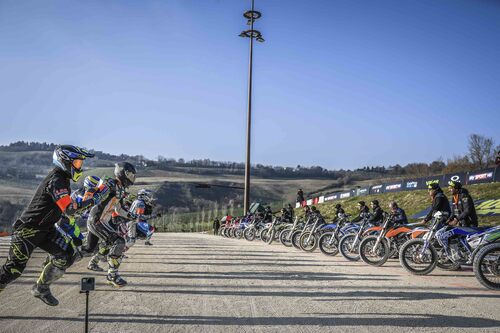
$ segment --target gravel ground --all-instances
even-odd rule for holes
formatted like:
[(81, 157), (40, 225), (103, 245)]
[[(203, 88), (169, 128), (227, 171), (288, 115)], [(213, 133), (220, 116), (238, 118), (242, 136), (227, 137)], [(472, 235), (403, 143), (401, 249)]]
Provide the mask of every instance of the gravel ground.
[[(482, 288), (473, 276), (472, 271), (448, 272), (436, 269), (431, 275), (422, 277), (407, 274), (394, 259), (382, 267), (370, 267), (361, 262), (349, 262), (340, 257), (327, 257), (319, 253), (307, 253), (277, 245), (222, 238), (204, 234), (155, 234), (152, 247), (138, 244), (128, 252), (121, 269), (122, 275), (129, 283), (127, 287), (117, 290), (105, 284), (105, 274), (88, 271), (84, 261), (77, 263), (51, 288), (60, 301), (59, 307), (50, 307), (30, 295), (30, 288), (41, 270), (40, 265), (45, 255), (36, 251), (23, 275), (0, 294), (0, 332), (82, 332), (84, 323), (85, 296), (79, 293), (79, 281), (82, 276), (96, 276), (97, 287), (90, 297), (90, 332), (322, 332), (327, 331), (352, 332), (391, 332), (395, 331), (450, 332), (464, 331), (479, 332), (500, 332), (500, 293)], [(8, 249), (8, 238), (0, 238), (0, 259), (4, 262)]]

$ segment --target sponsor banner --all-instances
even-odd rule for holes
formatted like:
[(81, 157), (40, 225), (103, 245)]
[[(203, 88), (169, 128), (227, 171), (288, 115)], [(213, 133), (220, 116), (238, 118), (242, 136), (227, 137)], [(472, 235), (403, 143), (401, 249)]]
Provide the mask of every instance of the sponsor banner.
[(468, 176), (467, 177), (467, 184), (472, 184), (485, 183), (492, 182), (494, 179), (494, 173), (495, 169), (491, 168), (493, 169), (488, 169), (475, 172), (469, 172)]
[[(500, 215), (500, 199), (491, 199), (489, 200), (480, 200), (474, 201), (475, 206), (477, 215), (482, 216), (491, 216)], [(412, 219), (419, 219), (423, 218), (428, 214), (432, 207), (426, 209), (411, 216)], [(452, 202), (450, 202), (450, 206), (452, 206)]]
[(434, 183), (438, 183), (440, 186), (441, 187), (446, 187), (447, 185), (448, 184), (444, 183), (444, 179), (443, 176), (439, 175), (441, 176), (434, 176), (423, 178), (418, 188), (421, 189), (427, 189), (430, 184)]
[(421, 184), (424, 183), (424, 180), (420, 178), (416, 179), (405, 180), (403, 183), (403, 189), (406, 190), (415, 190), (421, 188)]
[(397, 182), (399, 183), (386, 184), (384, 189), (386, 193), (387, 192), (393, 192), (400, 191), (402, 189), (403, 185), (401, 182)]
[(324, 196), (324, 200), (325, 202), (329, 201), (334, 200), (334, 195), (329, 194), (331, 195), (326, 195)]
[(339, 198), (339, 194), (337, 193), (334, 193), (326, 195), (325, 196), (324, 202), (325, 201), (338, 200)]
[(340, 199), (345, 199), (351, 197), (351, 192), (343, 192), (345, 193), (340, 193)]
[(307, 205), (312, 205), (313, 203), (313, 199), (308, 199), (306, 202)]
[(325, 197), (326, 196), (320, 196), (318, 202), (318, 203), (322, 204), (320, 203), (324, 203), (325, 199), (324, 201)]
[(383, 193), (384, 185), (373, 185), (375, 186), (371, 186), (369, 192), (370, 194), (374, 194)]
[(364, 188), (359, 188), (358, 191), (358, 195), (362, 196), (370, 194), (369, 193), (370, 188), (368, 187), (362, 187)]
[(463, 184), (464, 186), (467, 182), (467, 177), (466, 173), (451, 173), (453, 174), (448, 174), (444, 175), (444, 182), (445, 186), (448, 186), (448, 183), (451, 181), (457, 181)]

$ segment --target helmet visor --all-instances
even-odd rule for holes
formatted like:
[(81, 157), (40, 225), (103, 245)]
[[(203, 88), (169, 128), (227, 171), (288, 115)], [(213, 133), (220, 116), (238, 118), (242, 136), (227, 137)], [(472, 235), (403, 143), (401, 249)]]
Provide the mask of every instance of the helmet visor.
[(81, 170), (81, 169), (83, 165), (83, 160), (79, 159), (76, 159), (72, 161), (72, 163), (73, 167), (77, 170)]
[(135, 173), (129, 171), (125, 171), (125, 175), (128, 180), (129, 180), (131, 184), (134, 184), (135, 182), (136, 177)]

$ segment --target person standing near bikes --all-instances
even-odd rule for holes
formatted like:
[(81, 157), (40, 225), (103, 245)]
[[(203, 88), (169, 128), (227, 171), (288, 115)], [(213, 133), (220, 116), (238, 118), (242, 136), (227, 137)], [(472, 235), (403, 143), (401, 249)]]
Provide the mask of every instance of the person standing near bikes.
[(287, 206), (287, 210), (289, 215), (292, 221), (294, 218), (295, 214), (294, 209), (291, 204), (288, 204)]
[(383, 216), (384, 212), (382, 208), (381, 208), (378, 200), (372, 200), (371, 203), (372, 211), (372, 215), (370, 218), (369, 222), (370, 222), (375, 225), (381, 224), (383, 221)]
[(401, 208), (398, 205), (396, 201), (392, 201), (390, 202), (389, 207), (393, 216), (393, 220), (392, 221), (397, 224), (407, 224), (408, 220), (405, 211)]
[(358, 207), (358, 216), (351, 221), (354, 223), (359, 222), (363, 220), (368, 214), (369, 216), (369, 209), (366, 205), (364, 201), (359, 201), (357, 205)]
[(475, 208), (473, 199), (467, 190), (463, 188), (461, 183), (457, 181), (451, 181), (447, 184), (449, 185), (449, 190), (452, 196), (453, 210), (453, 214), (448, 221), (448, 225), (454, 226), (471, 227), (478, 227), (478, 219)]
[(55, 306), (59, 304), (58, 300), (53, 296), (50, 290), (50, 285), (61, 277), (77, 257), (73, 246), (62, 247), (61, 235), (56, 227), (56, 223), (61, 220), (68, 220), (67, 215), (71, 215), (78, 210), (97, 204), (104, 198), (99, 195), (94, 196), (88, 200), (76, 202), (71, 199), (70, 181), (77, 182), (83, 173), (83, 161), (95, 155), (86, 150), (75, 146), (63, 145), (57, 147), (53, 154), (53, 162), (55, 166), (40, 184), (27, 208), (13, 225), (14, 230), (9, 251), (9, 255), (6, 262), (0, 269), (0, 292), (10, 283), (21, 276), (34, 250), (38, 247), (52, 255), (44, 267), (38, 280), (32, 288), (32, 294), (50, 306)]
[(439, 211), (449, 216), (451, 215), (451, 211), (448, 199), (440, 187), (438, 183), (432, 183), (428, 185), (428, 189), (429, 195), (432, 201), (431, 209), (423, 221), (425, 223), (429, 222), (433, 217), (434, 214)]
[(345, 215), (345, 212), (340, 203), (339, 203), (335, 205), (335, 212), (333, 221), (335, 221), (340, 218), (340, 217)]

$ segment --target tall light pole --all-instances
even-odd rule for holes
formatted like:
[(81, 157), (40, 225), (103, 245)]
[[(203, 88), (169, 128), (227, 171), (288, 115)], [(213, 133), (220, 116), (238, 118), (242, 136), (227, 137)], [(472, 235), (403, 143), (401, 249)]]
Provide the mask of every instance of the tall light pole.
[(252, 76), (253, 54), (253, 41), (254, 39), (260, 42), (265, 42), (260, 31), (254, 29), (254, 21), (258, 19), (262, 16), (260, 12), (254, 10), (254, 0), (252, 0), (251, 10), (245, 12), (243, 16), (248, 20), (246, 24), (250, 25), (250, 29), (241, 32), (239, 36), (251, 39), (250, 40), (249, 67), (248, 90), (248, 106), (247, 119), (246, 152), (245, 177), (244, 196), (244, 214), (248, 213), (250, 196), (250, 170), (251, 134), (251, 117), (252, 95)]

